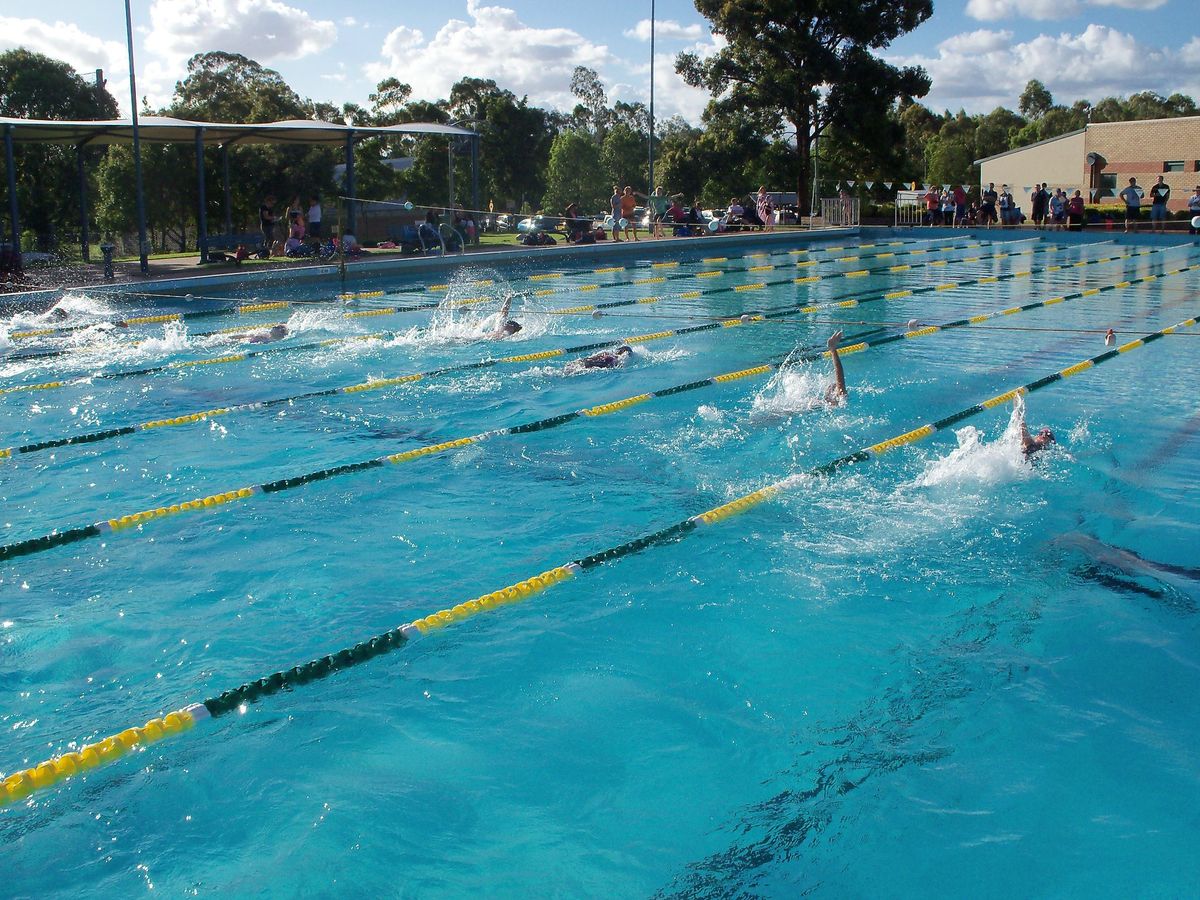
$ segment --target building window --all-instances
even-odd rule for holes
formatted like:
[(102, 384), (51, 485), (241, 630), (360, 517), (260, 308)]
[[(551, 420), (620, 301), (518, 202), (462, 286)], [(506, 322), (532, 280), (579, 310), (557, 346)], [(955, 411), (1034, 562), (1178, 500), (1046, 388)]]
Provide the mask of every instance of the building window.
[(1100, 176), (1100, 182), (1096, 199), (1116, 196), (1118, 174), (1114, 173), (1102, 173)]
[(1185, 171), (1184, 161), (1180, 160), (1178, 161), (1165, 161), (1163, 169), (1164, 173), (1183, 172)]

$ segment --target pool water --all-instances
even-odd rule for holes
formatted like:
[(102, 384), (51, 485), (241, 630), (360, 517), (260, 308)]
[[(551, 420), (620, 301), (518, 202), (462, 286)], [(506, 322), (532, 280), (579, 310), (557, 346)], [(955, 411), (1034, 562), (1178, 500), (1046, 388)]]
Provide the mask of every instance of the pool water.
[[(772, 362), (784, 368), (655, 398), (619, 410), (164, 518), (0, 562), (0, 775), (696, 515), (794, 473), (786, 492), (735, 517), (588, 570), (530, 599), (434, 632), (390, 654), (250, 705), (0, 810), (6, 895), (174, 894), (624, 897), (1015, 895), (1184, 896), (1197, 884), (1200, 652), (1200, 503), (1193, 480), (1200, 453), (1198, 329), (1185, 329), (1028, 395), (1029, 425), (1052, 427), (1059, 443), (1027, 463), (1007, 403), (912, 445), (816, 478), (808, 470), (1104, 352), (1107, 328), (1123, 343), (1200, 314), (1200, 247), (1101, 243), (1048, 233), (1022, 242), (917, 231), (830, 241), (699, 246), (602, 263), (537, 259), (454, 270), (441, 290), (414, 276), (264, 285), (228, 294), (243, 303), (290, 300), (290, 308), (115, 328), (95, 323), (224, 305), (214, 301), (72, 293), (60, 301), (75, 332), (13, 337), (62, 323), (42, 311), (9, 315), (0, 338), (0, 388), (63, 384), (0, 394), (5, 447), (450, 367), (421, 380), (273, 405), (0, 460), (4, 545), (157, 507), (519, 425)], [(844, 355), (848, 403), (822, 404), (831, 369), (819, 353), (832, 330), (886, 336), (1128, 280), (1131, 285)], [(637, 342), (627, 367), (566, 374), (569, 355), (465, 369), (466, 363), (671, 331), (724, 319), (735, 325)], [(290, 336), (267, 346), (200, 332), (288, 321)], [(745, 323), (739, 316), (938, 286), (957, 286)], [(504, 343), (482, 341), (506, 295), (525, 329)], [(656, 296), (661, 300), (559, 314), (552, 310)], [(438, 303), (440, 308), (347, 318), (400, 305)], [(244, 360), (181, 366), (250, 350), (271, 350)], [(273, 351), (379, 332), (382, 337)]]

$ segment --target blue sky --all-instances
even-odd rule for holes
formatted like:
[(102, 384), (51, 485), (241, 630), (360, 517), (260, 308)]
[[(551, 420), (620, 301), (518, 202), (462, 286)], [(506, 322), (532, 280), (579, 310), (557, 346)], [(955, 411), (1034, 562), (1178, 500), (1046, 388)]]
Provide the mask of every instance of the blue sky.
[[(216, 48), (244, 53), (281, 72), (301, 94), (320, 100), (365, 102), (376, 81), (391, 74), (414, 86), (414, 95), (430, 99), (445, 96), (450, 85), (464, 74), (489, 78), (538, 104), (570, 109), (569, 78), (575, 64), (597, 69), (614, 99), (646, 100), (649, 81), (648, 0), (440, 0), (312, 2), (308, 0), (134, 0), (138, 88), (153, 105), (166, 104), (190, 54)], [(1148, 90), (1167, 94), (1179, 89), (1200, 98), (1200, 22), (1194, 0), (942, 0), (931, 20), (884, 52), (893, 61), (925, 65), (934, 79), (933, 90), (925, 102), (934, 107), (983, 112), (1001, 104), (1013, 108), (1026, 80), (1039, 77), (1061, 102)], [(84, 73), (100, 66), (109, 75), (109, 87), (128, 108), (128, 88), (122, 0), (46, 0), (0, 17), (0, 49), (20, 45), (66, 60)], [(671, 61), (679, 50), (713, 51), (718, 45), (689, 0), (657, 0), (656, 113), (697, 120), (707, 98), (674, 76)]]

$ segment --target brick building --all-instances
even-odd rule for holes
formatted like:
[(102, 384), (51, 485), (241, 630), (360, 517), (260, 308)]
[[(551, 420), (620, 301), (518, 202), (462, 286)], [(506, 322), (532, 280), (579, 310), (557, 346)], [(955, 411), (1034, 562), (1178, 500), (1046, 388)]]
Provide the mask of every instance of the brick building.
[(1046, 182), (1050, 189), (1060, 187), (1070, 192), (1077, 189), (1094, 202), (1118, 203), (1117, 196), (1132, 176), (1147, 191), (1160, 174), (1171, 188), (1170, 211), (1186, 210), (1188, 197), (1200, 180), (1200, 116), (1178, 118), (1089, 124), (1086, 128), (1020, 148), (975, 161), (980, 168), (981, 184), (1009, 185), (1018, 196), (1036, 183)]

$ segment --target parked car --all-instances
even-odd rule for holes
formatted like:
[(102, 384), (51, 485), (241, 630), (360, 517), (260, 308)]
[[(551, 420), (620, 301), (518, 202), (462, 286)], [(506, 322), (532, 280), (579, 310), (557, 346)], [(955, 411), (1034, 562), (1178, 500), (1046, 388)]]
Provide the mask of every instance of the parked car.
[(517, 225), (517, 232), (522, 233), (532, 233), (559, 230), (562, 226), (563, 221), (561, 217), (539, 215), (522, 219)]

